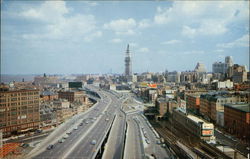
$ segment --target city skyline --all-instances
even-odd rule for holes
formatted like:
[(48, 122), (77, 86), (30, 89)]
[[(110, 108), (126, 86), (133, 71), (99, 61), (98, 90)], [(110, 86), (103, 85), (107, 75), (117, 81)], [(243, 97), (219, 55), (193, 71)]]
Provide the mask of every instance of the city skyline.
[(213, 62), (223, 62), (226, 56), (232, 56), (235, 63), (249, 66), (249, 8), (249, 1), (231, 2), (222, 1), (218, 2), (211, 1), (205, 2), (194, 2), (192, 1), (181, 3), (177, 1), (169, 2), (143, 2), (143, 6), (138, 2), (74, 2), (64, 1), (10, 2), (2, 1), (1, 10), (2, 14), (1, 35), (1, 74), (41, 74), (45, 72), (48, 74), (71, 74), (108, 73), (118, 73), (122, 74), (124, 71), (124, 50), (129, 43), (132, 56), (133, 70), (134, 73), (148, 72), (174, 71), (194, 70), (197, 62), (203, 63), (206, 67), (207, 71), (211, 72)]

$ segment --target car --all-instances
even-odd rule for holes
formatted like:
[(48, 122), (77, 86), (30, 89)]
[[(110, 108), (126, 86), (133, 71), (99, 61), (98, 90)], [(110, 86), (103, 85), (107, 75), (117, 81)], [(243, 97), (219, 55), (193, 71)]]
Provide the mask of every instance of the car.
[(65, 133), (69, 135), (71, 134), (71, 131), (69, 131), (67, 132)]
[(104, 120), (109, 121), (109, 119), (107, 118)]
[(162, 144), (162, 147), (165, 148), (167, 146), (164, 144)]
[(91, 143), (93, 145), (97, 144), (96, 143), (96, 140), (92, 140)]
[(74, 130), (77, 130), (78, 128), (79, 127), (75, 127)]
[(29, 147), (29, 144), (25, 143), (24, 143), (20, 145), (22, 146), (21, 147), (25, 148)]
[(55, 145), (51, 144), (47, 147), (47, 150), (50, 150), (54, 148), (54, 146)]
[(44, 131), (40, 129), (38, 129), (34, 132), (38, 133), (42, 133)]
[(86, 121), (85, 120), (85, 124), (88, 124), (90, 122)]
[(160, 140), (157, 140), (156, 142), (157, 144), (161, 144)]
[(64, 139), (67, 139), (68, 137), (67, 133), (66, 135), (63, 136)]
[(80, 123), (79, 126), (82, 126), (83, 124), (84, 123)]
[(59, 143), (62, 143), (66, 140), (62, 138), (63, 139), (58, 140)]

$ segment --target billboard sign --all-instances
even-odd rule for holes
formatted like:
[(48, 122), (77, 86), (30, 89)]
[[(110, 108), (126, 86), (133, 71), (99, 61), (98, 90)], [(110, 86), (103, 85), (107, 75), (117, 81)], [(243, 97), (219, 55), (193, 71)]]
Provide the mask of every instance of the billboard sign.
[(202, 136), (212, 136), (213, 134), (213, 130), (202, 130)]
[(69, 88), (82, 88), (82, 82), (69, 82)]

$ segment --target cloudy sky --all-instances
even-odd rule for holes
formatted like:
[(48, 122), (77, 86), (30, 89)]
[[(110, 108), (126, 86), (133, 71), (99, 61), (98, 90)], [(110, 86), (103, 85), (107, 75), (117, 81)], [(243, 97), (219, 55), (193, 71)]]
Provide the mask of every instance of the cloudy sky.
[(113, 2), (98, 1), (94, 2), (74, 1), (38, 1), (34, 2), (28, 1), (15, 1), (9, 2), (2, 0), (1, 17), (1, 74), (20, 74), (45, 73), (49, 74), (60, 73), (68, 74), (73, 73), (124, 73), (124, 59), (126, 46), (129, 42), (132, 55), (133, 68), (133, 72), (142, 72), (147, 71), (160, 72), (166, 69), (170, 71), (178, 71), (193, 70), (197, 62), (204, 63), (208, 71), (211, 71), (212, 63), (216, 61), (224, 61), (225, 56), (233, 56), (234, 62), (240, 64), (249, 66), (249, 14), (249, 1), (242, 1), (238, 2), (230, 1), (207, 1), (197, 2), (193, 1), (143, 2), (121, 2), (117, 1)]

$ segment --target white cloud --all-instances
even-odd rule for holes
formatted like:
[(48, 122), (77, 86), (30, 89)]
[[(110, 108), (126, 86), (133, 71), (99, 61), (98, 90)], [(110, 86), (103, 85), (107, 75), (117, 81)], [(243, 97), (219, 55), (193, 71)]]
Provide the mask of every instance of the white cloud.
[(46, 38), (53, 39), (71, 38), (78, 39), (76, 38), (82, 39), (83, 36), (85, 41), (90, 41), (98, 37), (102, 36), (102, 32), (95, 30), (97, 29), (96, 24), (95, 17), (92, 15), (82, 15), (84, 14), (70, 15), (68, 14), (70, 10), (66, 6), (65, 1), (46, 1), (39, 6), (26, 9), (26, 10), (21, 12), (19, 15), (30, 20), (36, 20), (45, 23), (38, 29), (29, 34), (25, 33), (22, 37), (25, 39), (42, 39)]
[(149, 49), (145, 47), (141, 48), (137, 51), (140, 52), (144, 53), (149, 52)]
[(182, 30), (182, 34), (189, 37), (193, 37), (197, 32), (197, 30), (193, 28), (191, 28), (188, 26), (183, 26)]
[(130, 19), (123, 19), (113, 20), (109, 23), (104, 24), (104, 28), (107, 29), (109, 29), (115, 31), (116, 34), (121, 35), (131, 35), (135, 34), (134, 30), (132, 29), (135, 29), (136, 25), (137, 25), (135, 20), (132, 18), (128, 18)]
[(247, 21), (248, 19), (249, 11), (248, 7), (250, 2), (246, 1), (215, 1), (217, 2), (211, 1), (174, 1), (172, 6), (167, 8), (158, 7), (155, 14), (154, 19), (155, 24), (161, 25), (166, 24), (169, 26), (175, 26), (175, 28), (182, 27), (182, 34), (186, 36), (193, 37), (199, 35), (220, 35), (226, 33), (229, 29), (228, 30), (229, 25), (239, 21)]
[(68, 8), (66, 6), (64, 1), (44, 1), (46, 2), (42, 3), (40, 7), (32, 8), (26, 10), (20, 13), (20, 16), (24, 16), (23, 17), (32, 19), (41, 20), (46, 22), (50, 22), (56, 23), (64, 19), (63, 16), (69, 12)]
[(126, 31), (117, 31), (116, 34), (119, 35), (134, 35), (135, 33), (135, 31), (130, 29)]
[(102, 37), (102, 35), (103, 35), (101, 31), (97, 31), (85, 37), (84, 40), (88, 42), (92, 41), (93, 39)]
[(121, 39), (117, 38), (113, 39), (109, 42), (116, 43), (121, 43), (123, 41)]
[(151, 21), (147, 19), (144, 19), (140, 21), (138, 25), (139, 28), (146, 28), (150, 27), (152, 22)]
[(228, 48), (243, 47), (249, 47), (249, 34), (246, 34), (244, 35), (238, 39), (235, 40), (235, 41), (227, 43), (222, 43), (217, 45), (217, 47), (224, 48)]
[(163, 42), (160, 44), (168, 45), (177, 44), (182, 42), (179, 40), (170, 40), (168, 41)]
[(157, 12), (154, 18), (154, 22), (157, 24), (165, 24), (169, 22), (170, 21), (170, 17), (167, 15), (171, 15), (172, 9), (173, 8), (166, 9), (159, 7), (157, 7)]
[(182, 31), (182, 35), (190, 37), (193, 37), (199, 35), (218, 35), (226, 33), (228, 30), (223, 22), (224, 21), (209, 20), (205, 20), (207, 21), (202, 21), (199, 27), (195, 28), (192, 28), (188, 26), (183, 26)]

